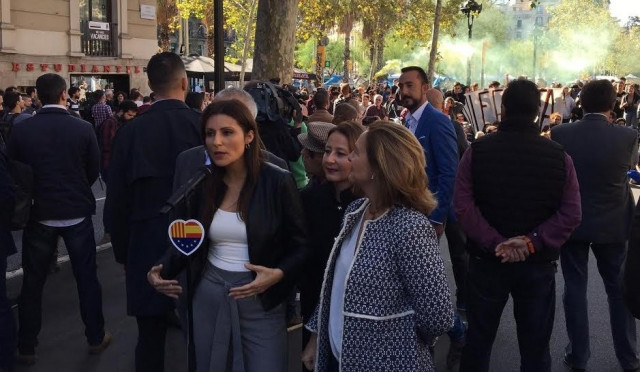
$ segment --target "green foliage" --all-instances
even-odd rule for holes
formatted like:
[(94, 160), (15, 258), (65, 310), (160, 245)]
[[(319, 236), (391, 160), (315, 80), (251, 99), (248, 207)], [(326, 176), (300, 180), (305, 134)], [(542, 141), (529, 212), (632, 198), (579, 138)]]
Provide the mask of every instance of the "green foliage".
[(550, 9), (552, 18), (549, 24), (549, 31), (545, 36), (553, 46), (549, 58), (557, 63), (549, 65), (549, 71), (552, 76), (563, 77), (567, 75), (588, 75), (601, 67), (611, 50), (613, 44), (620, 32), (620, 27), (611, 16), (607, 6), (599, 4), (591, 0), (565, 0)]

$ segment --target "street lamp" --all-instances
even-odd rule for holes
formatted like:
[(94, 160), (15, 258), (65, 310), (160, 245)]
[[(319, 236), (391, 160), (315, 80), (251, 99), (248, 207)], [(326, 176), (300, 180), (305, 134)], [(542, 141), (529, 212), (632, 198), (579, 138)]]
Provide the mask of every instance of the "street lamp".
[[(482, 4), (478, 4), (475, 0), (469, 0), (461, 4), (460, 7), (461, 12), (467, 16), (468, 36), (469, 42), (471, 42), (472, 36), (472, 30), (475, 17), (479, 15), (482, 10)], [(471, 86), (471, 58), (469, 55), (467, 66), (467, 87)]]

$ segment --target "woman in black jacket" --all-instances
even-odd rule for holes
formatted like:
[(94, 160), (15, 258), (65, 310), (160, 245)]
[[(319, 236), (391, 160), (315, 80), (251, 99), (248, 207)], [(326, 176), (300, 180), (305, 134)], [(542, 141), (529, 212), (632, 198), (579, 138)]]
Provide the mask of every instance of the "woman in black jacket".
[[(351, 165), (348, 159), (348, 154), (354, 149), (356, 140), (365, 129), (355, 121), (348, 121), (340, 124), (330, 130), (323, 158), (322, 164), (326, 179), (324, 183), (313, 185), (301, 191), (301, 196), (304, 209), (308, 222), (309, 242), (311, 253), (308, 266), (304, 276), (301, 280), (301, 312), (305, 322), (310, 318), (317, 305), (323, 280), (325, 267), (334, 242), (334, 238), (338, 235), (346, 207), (356, 199), (352, 190), (352, 185), (348, 178), (351, 171)], [(307, 343), (309, 333), (305, 328), (303, 345)]]
[[(286, 371), (286, 327), (284, 301), (291, 290), (307, 258), (306, 234), (303, 211), (294, 181), (288, 172), (263, 161), (259, 145), (260, 141), (255, 121), (245, 105), (236, 100), (223, 100), (211, 103), (203, 112), (201, 120), (205, 145), (212, 162), (211, 173), (202, 185), (186, 202), (177, 216), (183, 219), (196, 218), (203, 224), (207, 239), (193, 257), (191, 288), (195, 288), (193, 296), (194, 343), (195, 347), (197, 371), (236, 369), (243, 364), (245, 371)], [(169, 249), (164, 259), (148, 273), (149, 282), (159, 291), (176, 299), (182, 291), (177, 281), (161, 279), (174, 277), (186, 266), (186, 260), (175, 249)]]

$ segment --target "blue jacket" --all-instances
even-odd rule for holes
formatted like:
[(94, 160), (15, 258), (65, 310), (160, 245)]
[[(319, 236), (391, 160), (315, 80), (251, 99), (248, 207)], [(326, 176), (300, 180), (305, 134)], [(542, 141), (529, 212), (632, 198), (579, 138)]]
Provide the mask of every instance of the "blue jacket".
[[(360, 244), (355, 251), (354, 259), (346, 279), (343, 311), (344, 319), (340, 370), (354, 372), (393, 372), (434, 371), (434, 366), (428, 349), (436, 337), (448, 331), (453, 323), (453, 313), (447, 281), (435, 231), (426, 216), (413, 209), (400, 206), (395, 206), (379, 218), (364, 223)], [(367, 199), (359, 199), (350, 204), (346, 212), (341, 232), (337, 238), (328, 261), (318, 307), (307, 325), (308, 329), (318, 334), (318, 347), (315, 372), (326, 372), (328, 359), (332, 352), (328, 332), (328, 324), (332, 289), (336, 264), (343, 243), (357, 225), (368, 203)]]
[(451, 206), (456, 173), (459, 159), (457, 145), (457, 138), (455, 130), (448, 116), (434, 108), (431, 104), (427, 104), (420, 118), (415, 134), (424, 150), (427, 166), (426, 172), (429, 179), (429, 188), (438, 201), (438, 206), (429, 217), (431, 221), (442, 224), (446, 222)]

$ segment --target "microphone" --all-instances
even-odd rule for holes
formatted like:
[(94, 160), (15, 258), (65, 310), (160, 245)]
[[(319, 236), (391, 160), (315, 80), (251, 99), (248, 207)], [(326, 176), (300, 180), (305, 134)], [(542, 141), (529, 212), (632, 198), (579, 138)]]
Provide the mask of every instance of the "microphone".
[(207, 176), (211, 174), (212, 172), (209, 166), (203, 166), (198, 169), (196, 174), (194, 175), (176, 191), (173, 194), (165, 203), (165, 205), (161, 208), (160, 213), (165, 214), (172, 210), (174, 208), (186, 198), (205, 180)]

